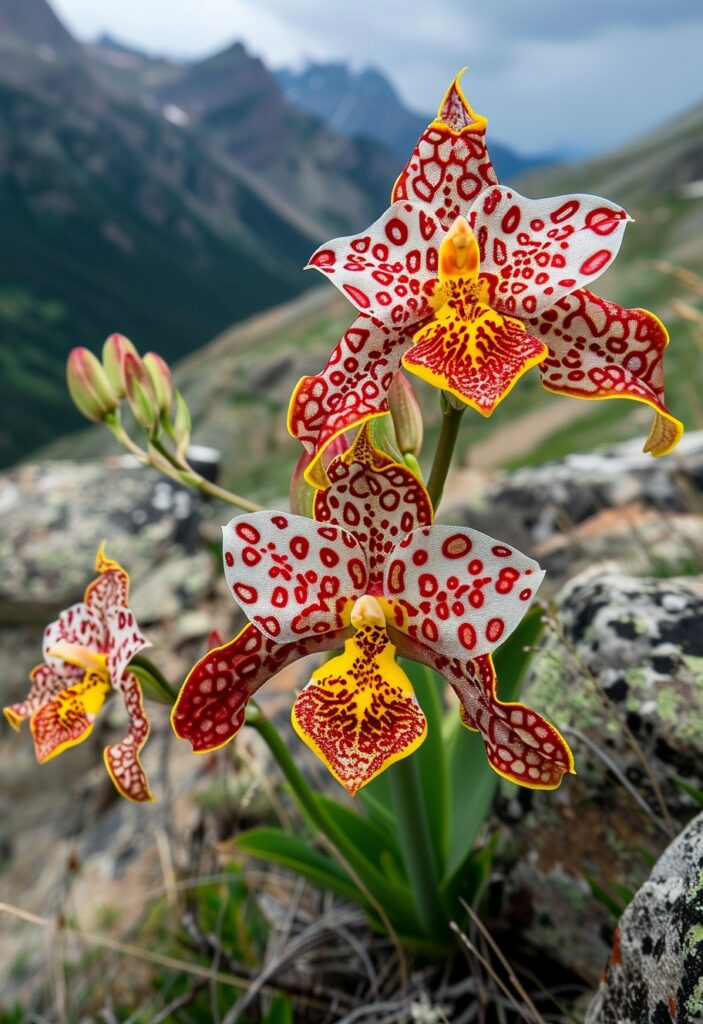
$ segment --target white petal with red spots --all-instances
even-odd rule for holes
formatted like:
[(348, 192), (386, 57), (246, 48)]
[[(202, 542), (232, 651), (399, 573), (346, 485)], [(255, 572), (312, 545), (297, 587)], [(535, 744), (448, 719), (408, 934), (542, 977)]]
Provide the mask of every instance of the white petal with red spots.
[(87, 607), (84, 603), (80, 602), (62, 611), (57, 619), (51, 622), (44, 630), (42, 648), (44, 661), (60, 671), (65, 663), (63, 659), (52, 656), (49, 652), (60, 643), (75, 644), (97, 652), (103, 650), (107, 640), (107, 630), (104, 618)]
[(145, 647), (151, 646), (140, 631), (133, 612), (128, 607), (112, 607), (105, 613), (108, 635), (106, 649), (107, 663), (111, 684), (115, 687), (120, 687), (126, 669), (130, 661)]
[(445, 231), (439, 221), (424, 205), (404, 201), (394, 203), (362, 235), (337, 238), (327, 243), (315, 252), (307, 266), (327, 275), (346, 297), (362, 312), (377, 317), (385, 323), (397, 327), (416, 323), (431, 312), (427, 302), (437, 277), (438, 251)]
[(447, 526), (432, 526), (413, 531), (392, 553), (386, 571), (384, 593), (404, 611), (404, 624), (396, 623), (412, 637), (449, 657), (467, 658), (489, 653), (507, 638), (524, 615), (544, 576), (537, 563), (521, 553), (477, 531)]
[(223, 529), (223, 545), (226, 579), (232, 593), (251, 622), (267, 636), (279, 642), (289, 642), (342, 627), (344, 609), (365, 591), (368, 581), (368, 570), (363, 550), (352, 534), (336, 526), (320, 524), (301, 516), (263, 511), (234, 518)]
[(590, 285), (609, 267), (619, 250), (629, 217), (623, 209), (607, 200), (585, 194), (577, 194), (536, 200), (525, 198), (509, 187), (495, 186), (485, 190), (472, 205), (468, 219), (479, 243), (481, 254), (480, 272), (491, 282), (491, 305), (496, 310), (522, 318), (535, 316), (578, 288)]

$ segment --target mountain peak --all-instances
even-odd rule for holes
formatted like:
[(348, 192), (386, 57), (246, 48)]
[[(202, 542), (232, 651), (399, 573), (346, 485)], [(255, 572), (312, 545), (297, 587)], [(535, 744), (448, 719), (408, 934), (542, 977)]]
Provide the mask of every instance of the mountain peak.
[(0, 37), (3, 41), (36, 49), (40, 47), (48, 47), (58, 54), (75, 56), (79, 50), (78, 45), (65, 27), (45, 0), (0, 0)]

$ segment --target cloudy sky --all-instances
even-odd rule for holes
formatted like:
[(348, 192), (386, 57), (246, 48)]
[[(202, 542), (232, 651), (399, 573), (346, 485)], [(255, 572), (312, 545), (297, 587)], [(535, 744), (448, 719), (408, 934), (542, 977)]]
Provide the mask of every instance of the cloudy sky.
[(272, 66), (303, 64), (306, 60), (351, 62), (357, 68), (372, 64), (388, 74), (407, 103), (422, 112), (434, 109), (454, 71), (465, 64), (470, 67), (464, 83), (473, 107), (489, 117), (493, 134), (526, 154), (556, 149), (583, 152), (605, 151), (703, 99), (703, 0), (507, 0), (278, 0), (53, 0), (53, 6), (76, 36), (91, 38), (103, 30), (149, 51), (190, 57), (205, 55), (238, 38)]

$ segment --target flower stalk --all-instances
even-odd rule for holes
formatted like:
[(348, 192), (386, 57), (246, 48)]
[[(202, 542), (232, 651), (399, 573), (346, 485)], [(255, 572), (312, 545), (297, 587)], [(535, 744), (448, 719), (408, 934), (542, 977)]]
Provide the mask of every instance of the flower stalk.
[(457, 402), (452, 396), (442, 393), (440, 400), (442, 412), (442, 419), (440, 432), (427, 484), (427, 488), (433, 508), (436, 512), (442, 497), (446, 480), (452, 461), (463, 415), (466, 406)]

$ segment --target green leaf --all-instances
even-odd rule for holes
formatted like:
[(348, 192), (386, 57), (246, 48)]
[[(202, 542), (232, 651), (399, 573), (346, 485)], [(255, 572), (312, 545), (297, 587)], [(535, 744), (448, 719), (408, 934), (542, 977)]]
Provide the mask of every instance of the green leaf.
[(364, 856), (394, 878), (407, 886), (407, 879), (403, 877), (401, 852), (398, 843), (395, 822), (391, 821), (391, 827), (373, 818), (364, 818), (347, 806), (329, 797), (319, 794), (316, 799), (338, 827), (344, 831), (347, 836)]
[(697, 802), (703, 805), (703, 791), (688, 783), (682, 779), (674, 775), (673, 780), (680, 789), (685, 792)]
[(594, 896), (611, 914), (618, 921), (627, 904), (612, 895), (589, 873), (585, 869), (582, 873), (590, 888)]
[[(445, 885), (461, 869), (471, 852), (479, 832), (490, 812), (498, 784), (499, 777), (489, 765), (481, 735), (462, 727), (457, 714), (456, 726), (450, 742), (449, 761), (450, 811), (451, 831), (445, 876)], [(530, 648), (534, 645), (542, 628), (542, 610), (534, 607), (493, 657), (501, 700), (509, 701), (518, 699), (523, 678), (531, 657)]]
[(280, 829), (272, 828), (255, 828), (247, 831), (236, 837), (234, 844), (238, 850), (259, 858), (288, 868), (300, 874), (319, 887), (351, 900), (368, 909), (368, 902), (362, 893), (345, 872), (334, 860), (312, 848), (309, 840), (287, 834)]
[(427, 720), (427, 734), (423, 743), (413, 755), (419, 774), (423, 808), (418, 808), (418, 813), (424, 813), (431, 840), (437, 867), (437, 879), (443, 877), (449, 843), (449, 766), (443, 736), (443, 726), (444, 714), (442, 704), (442, 696), (446, 685), (443, 679), (423, 665), (403, 659), (400, 663), (413, 685), (418, 700)]
[(262, 1024), (294, 1024), (293, 1011), (291, 1001), (285, 996), (280, 994), (273, 998), (270, 1006)]

